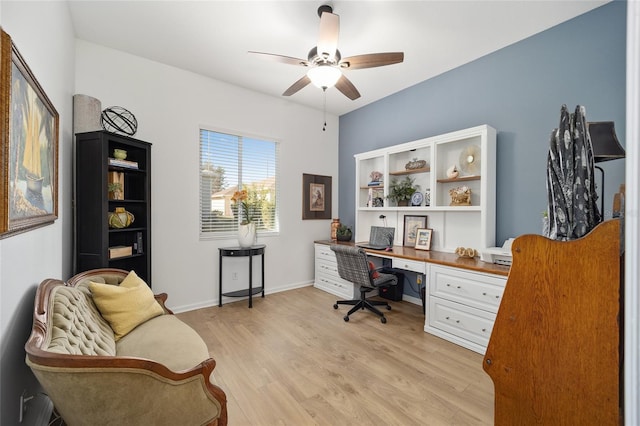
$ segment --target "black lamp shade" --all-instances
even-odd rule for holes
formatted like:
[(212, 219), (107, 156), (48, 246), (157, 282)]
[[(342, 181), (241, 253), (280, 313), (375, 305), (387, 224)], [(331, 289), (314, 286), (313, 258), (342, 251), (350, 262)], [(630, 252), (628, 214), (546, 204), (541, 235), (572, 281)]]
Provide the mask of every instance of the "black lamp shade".
[(626, 157), (625, 156), (625, 151), (618, 141), (615, 131), (614, 122), (610, 121), (606, 121), (602, 122), (588, 122), (588, 129), (590, 136), (593, 150), (594, 162), (597, 163)]

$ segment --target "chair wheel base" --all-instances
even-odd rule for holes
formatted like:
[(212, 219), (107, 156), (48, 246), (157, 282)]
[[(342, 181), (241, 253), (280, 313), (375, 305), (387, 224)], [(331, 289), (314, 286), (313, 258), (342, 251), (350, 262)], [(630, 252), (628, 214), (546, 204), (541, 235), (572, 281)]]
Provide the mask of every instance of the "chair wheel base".
[(336, 302), (333, 306), (334, 309), (337, 310), (340, 304), (349, 305), (353, 307), (350, 310), (343, 318), (344, 322), (349, 322), (349, 316), (353, 313), (360, 310), (368, 310), (376, 314), (380, 317), (380, 321), (384, 324), (386, 324), (387, 320), (384, 315), (376, 306), (384, 306), (387, 310), (391, 310), (391, 306), (387, 302), (374, 300), (375, 301), (370, 301), (365, 298), (363, 293), (361, 299), (349, 300), (341, 300)]

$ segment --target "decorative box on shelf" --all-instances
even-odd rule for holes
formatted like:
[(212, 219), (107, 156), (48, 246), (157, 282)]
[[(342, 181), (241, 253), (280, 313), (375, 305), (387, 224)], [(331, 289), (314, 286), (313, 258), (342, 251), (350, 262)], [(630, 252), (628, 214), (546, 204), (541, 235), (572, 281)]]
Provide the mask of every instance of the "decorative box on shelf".
[(132, 254), (132, 246), (112, 246), (114, 247), (109, 247), (109, 259), (120, 258), (120, 257), (131, 256)]

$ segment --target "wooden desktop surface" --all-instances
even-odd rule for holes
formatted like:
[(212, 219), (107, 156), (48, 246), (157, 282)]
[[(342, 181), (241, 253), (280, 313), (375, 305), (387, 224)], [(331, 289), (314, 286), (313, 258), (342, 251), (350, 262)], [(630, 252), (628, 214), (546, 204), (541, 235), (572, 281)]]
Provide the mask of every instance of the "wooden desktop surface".
[[(410, 247), (400, 246), (394, 245), (390, 251), (365, 249), (365, 251), (373, 256), (394, 257), (443, 265), (504, 276), (508, 276), (510, 267), (481, 261), (479, 257), (471, 258), (464, 258), (460, 257), (454, 253), (420, 250)], [(330, 245), (335, 244), (355, 246), (355, 242), (344, 242), (328, 240), (319, 240), (314, 243)]]

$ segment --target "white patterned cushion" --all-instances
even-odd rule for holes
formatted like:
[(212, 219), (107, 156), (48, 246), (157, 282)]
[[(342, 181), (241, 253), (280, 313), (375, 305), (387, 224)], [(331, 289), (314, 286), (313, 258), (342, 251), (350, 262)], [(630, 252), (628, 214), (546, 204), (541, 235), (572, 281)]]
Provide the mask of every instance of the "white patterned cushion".
[(114, 333), (109, 325), (102, 317), (93, 302), (90, 293), (86, 287), (82, 285), (78, 288), (59, 286), (53, 289), (51, 293), (50, 307), (52, 306), (47, 326), (50, 331), (47, 335), (49, 340), (42, 348), (48, 351), (65, 354), (114, 356), (116, 352)]

